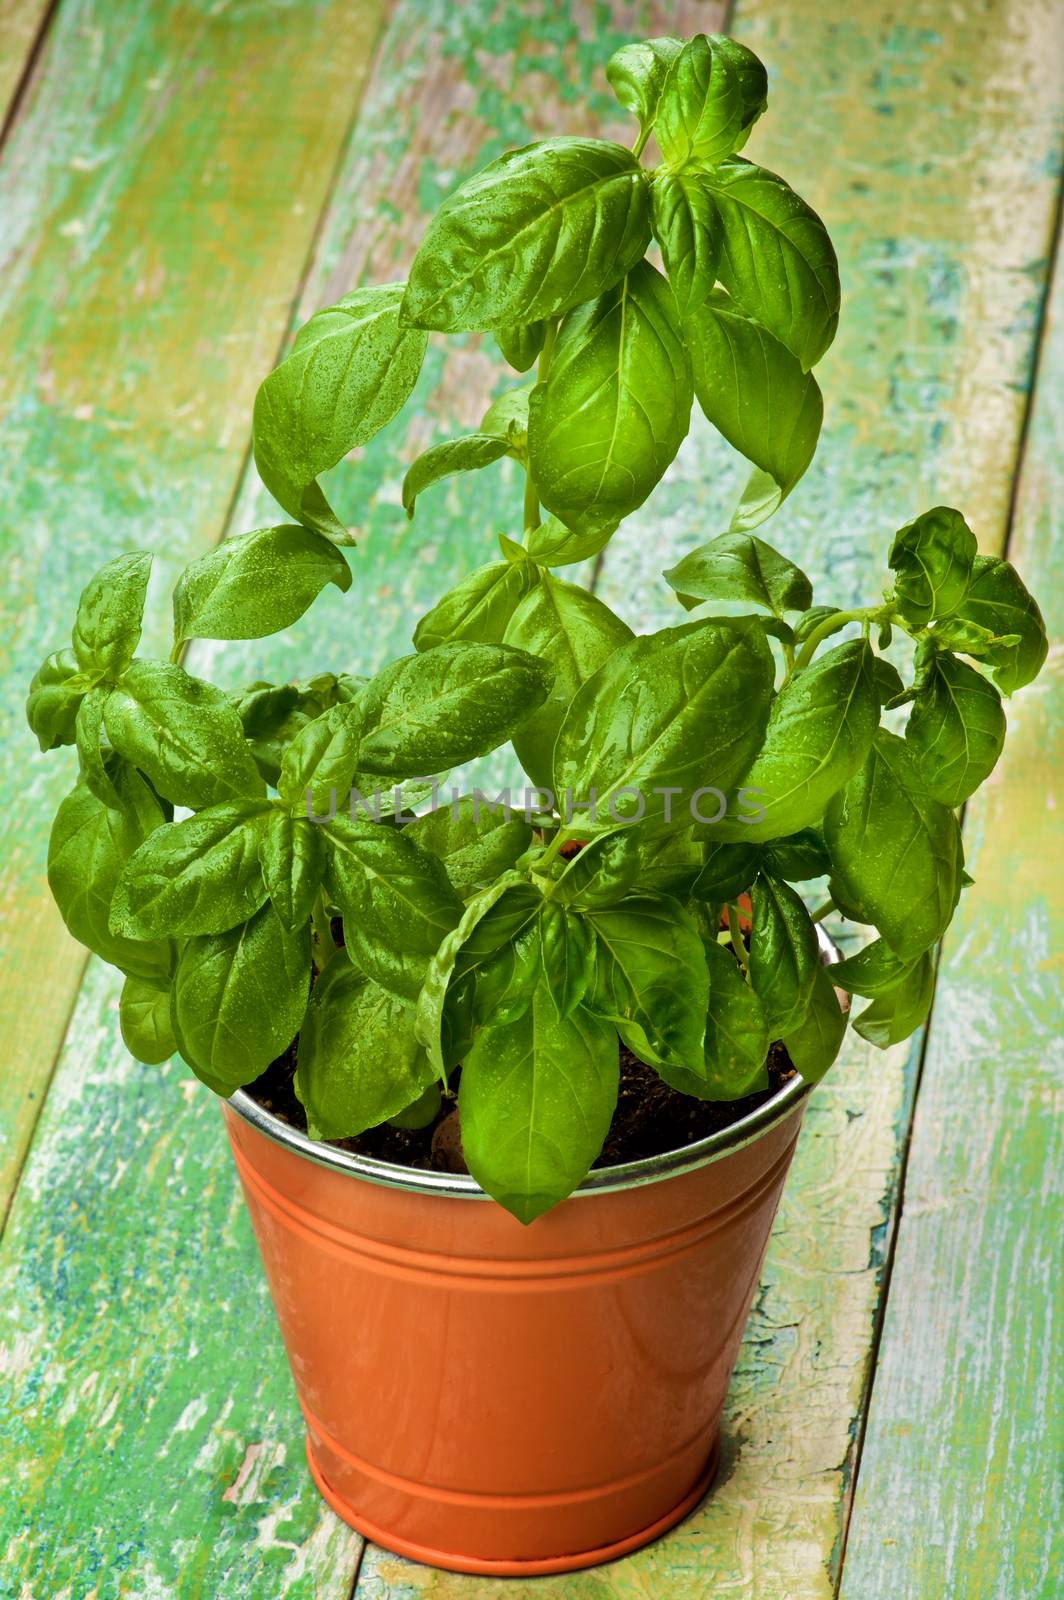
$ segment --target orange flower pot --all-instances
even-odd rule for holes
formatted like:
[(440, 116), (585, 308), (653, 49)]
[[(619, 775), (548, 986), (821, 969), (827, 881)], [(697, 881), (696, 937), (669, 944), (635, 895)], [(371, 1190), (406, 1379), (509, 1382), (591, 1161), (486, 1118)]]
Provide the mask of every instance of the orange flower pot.
[(715, 1471), (722, 1406), (809, 1090), (797, 1079), (733, 1127), (681, 1152), (595, 1172), (576, 1194), (526, 1228), (484, 1195), (471, 1178), (403, 1169), (314, 1143), (238, 1092), (223, 1110), (306, 1423), (309, 1466), (326, 1501), (353, 1527), (388, 1549), (432, 1565), (472, 1573), (530, 1576), (593, 1565), (645, 1544), (679, 1520), (704, 1495)]

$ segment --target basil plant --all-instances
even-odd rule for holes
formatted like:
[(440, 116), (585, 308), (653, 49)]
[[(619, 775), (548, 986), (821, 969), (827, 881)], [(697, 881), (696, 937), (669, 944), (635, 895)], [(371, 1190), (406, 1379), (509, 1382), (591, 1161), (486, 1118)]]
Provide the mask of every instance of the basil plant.
[[(1009, 561), (981, 556), (960, 512), (939, 506), (899, 530), (888, 551), (891, 585), (866, 609), (815, 604), (807, 576), (753, 533), (809, 465), (822, 405), (811, 369), (833, 339), (840, 297), (834, 254), (822, 223), (786, 183), (737, 154), (766, 104), (765, 69), (746, 48), (721, 36), (626, 45), (606, 69), (620, 102), (639, 119), (633, 150), (591, 138), (553, 138), (507, 154), (459, 187), (432, 220), (406, 284), (359, 289), (311, 318), (257, 394), (253, 436), (258, 471), (291, 521), (230, 538), (186, 568), (173, 593), (173, 648), (166, 662), (138, 656), (150, 557), (128, 553), (102, 567), (82, 594), (69, 646), (46, 658), (31, 684), (27, 716), (43, 750), (74, 744), (81, 772), (52, 826), (48, 881), (70, 932), (126, 975), (119, 1014), (128, 1049), (147, 1064), (179, 1054), (219, 1096), (252, 1082), (297, 1040), (296, 1088), (314, 1138), (350, 1137), (388, 1120), (427, 1124), (456, 1080), (464, 1157), (483, 1188), (526, 1223), (572, 1192), (600, 1153), (616, 1103), (621, 1043), (677, 1092), (726, 1102), (766, 1089), (769, 1045), (781, 1040), (802, 1077), (815, 1082), (837, 1056), (846, 1021), (836, 990), (868, 998), (855, 1029), (880, 1047), (911, 1034), (930, 1010), (936, 950), (966, 882), (957, 810), (994, 768), (1006, 730), (1001, 698), (1033, 679), (1047, 652), (1040, 612)], [(260, 638), (295, 622), (327, 584), (349, 589), (348, 536), (317, 480), (396, 416), (418, 377), (429, 332), (490, 331), (510, 365), (535, 377), (494, 400), (476, 433), (433, 446), (409, 467), (402, 494), (409, 514), (437, 480), (511, 456), (524, 467), (524, 524), (416, 623), (413, 652), (367, 680), (341, 672), (225, 693), (179, 665), (187, 640)], [(753, 469), (730, 526), (665, 575), (693, 619), (644, 635), (558, 572), (597, 553), (661, 478), (686, 434), (693, 399)], [(510, 742), (531, 786), (511, 804), (445, 786), (449, 772)], [(875, 933), (860, 952), (826, 969), (818, 959), (815, 919), (832, 907)], [(810, 915), (801, 888), (820, 878), (830, 898)], [(901, 634), (910, 682), (885, 657)], [(653, 134), (661, 163), (640, 160)], [(646, 258), (655, 238), (664, 274)]]

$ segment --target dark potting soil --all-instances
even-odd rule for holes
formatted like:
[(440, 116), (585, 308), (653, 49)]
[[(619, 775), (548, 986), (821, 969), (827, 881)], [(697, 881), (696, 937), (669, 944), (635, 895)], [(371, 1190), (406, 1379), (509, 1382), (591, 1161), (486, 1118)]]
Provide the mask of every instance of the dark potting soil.
[[(782, 1044), (772, 1044), (767, 1064), (770, 1087), (765, 1091), (731, 1102), (705, 1102), (672, 1089), (622, 1045), (618, 1101), (602, 1153), (593, 1165), (607, 1167), (680, 1149), (725, 1128), (765, 1102), (796, 1073)], [(411, 1168), (457, 1172), (467, 1171), (461, 1152), (459, 1118), (455, 1094), (461, 1075), (456, 1069), (435, 1121), (424, 1129), (410, 1130), (384, 1124), (351, 1138), (328, 1141), (339, 1148)], [(268, 1112), (305, 1132), (305, 1112), (294, 1091), (295, 1053), (294, 1045), (245, 1090)]]

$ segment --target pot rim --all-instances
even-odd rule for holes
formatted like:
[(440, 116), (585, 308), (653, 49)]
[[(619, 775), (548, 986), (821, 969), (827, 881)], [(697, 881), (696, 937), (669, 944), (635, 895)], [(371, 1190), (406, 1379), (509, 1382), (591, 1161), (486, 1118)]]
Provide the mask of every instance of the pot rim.
[[(641, 1187), (706, 1166), (758, 1140), (802, 1106), (815, 1086), (796, 1073), (769, 1099), (728, 1126), (683, 1148), (613, 1166), (593, 1168), (569, 1198), (576, 1199)], [(241, 1088), (223, 1103), (244, 1122), (275, 1143), (318, 1166), (381, 1186), (419, 1194), (469, 1200), (492, 1200), (471, 1175), (410, 1168), (352, 1152), (310, 1138), (307, 1134), (270, 1113)], [(816, 929), (822, 964), (838, 960), (841, 954), (819, 924)]]

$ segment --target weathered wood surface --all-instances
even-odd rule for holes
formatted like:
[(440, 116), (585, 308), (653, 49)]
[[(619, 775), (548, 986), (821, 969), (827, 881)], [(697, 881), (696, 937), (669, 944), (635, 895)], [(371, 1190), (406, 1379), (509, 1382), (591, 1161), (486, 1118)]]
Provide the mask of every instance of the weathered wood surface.
[(1058, 641), (1040, 680), (1010, 703), (1007, 751), (991, 781), (968, 809), (965, 831), (975, 880), (945, 941), (905, 1183), (905, 1198), (846, 1555), (841, 1600), (920, 1600), (929, 1595), (965, 1596), (967, 1600), (1055, 1600), (1061, 1585), (1062, 1312), (1059, 1253), (1064, 1232), (1064, 1058), (1060, 1010), (1064, 961), (1060, 815), (1064, 766), (1064, 618), (1060, 558), (1064, 529), (1064, 257), (1059, 260), (1024, 456), (1009, 555), (1044, 605), (1049, 635)]
[(45, 26), (50, 7), (50, 0), (0, 0), (0, 128), (4, 125), (13, 109), (13, 102), (23, 81), (39, 36)]
[[(303, 1472), (299, 1419), (212, 1100), (181, 1068), (135, 1068), (119, 1044), (114, 978), (96, 962), (82, 991), (0, 1257), (2, 1401), (16, 1411), (0, 1569), (14, 1596), (338, 1597), (350, 1593), (361, 1543), (318, 1505)], [(823, 368), (831, 424), (817, 465), (771, 532), (846, 600), (868, 579), (868, 550), (924, 500), (947, 497), (969, 505), (987, 547), (1000, 543), (1041, 292), (1054, 191), (1053, 64), (1041, 49), (1049, 1), (944, 21), (928, 0), (896, 24), (881, 3), (810, 8), (764, 1), (742, 8), (735, 26), (775, 68), (774, 115), (750, 153), (783, 168), (828, 216), (842, 247), (848, 314), (838, 348)], [(697, 1592), (803, 1598), (831, 1594), (910, 1096), (905, 1050), (884, 1057), (854, 1049), (816, 1098), (776, 1233), (730, 1404), (728, 1456), (719, 1495), (658, 1547), (603, 1571), (535, 1585), (538, 1595), (684, 1597)], [(504, 7), (404, 2), (394, 14), (301, 301), (304, 313), (357, 281), (400, 277), (425, 213), (465, 170), (548, 127), (597, 125), (608, 104), (599, 74), (586, 115), (580, 108), (592, 68), (621, 36), (720, 24), (713, 6), (614, 7), (611, 29), (593, 5)], [(508, 524), (515, 488), (502, 466), (432, 493), (407, 531), (397, 496), (404, 464), (431, 439), (475, 420), (500, 371), (486, 342), (435, 345), (410, 421), (372, 444), (333, 490), (360, 532), (352, 594), (329, 596), (308, 627), (262, 645), (196, 653), (227, 682), (266, 672), (313, 671), (338, 659), (357, 670), (404, 646), (414, 618), (447, 583), (490, 553), (492, 532)], [(607, 562), (601, 589), (634, 620), (650, 625), (674, 615), (657, 575), (669, 556), (715, 532), (735, 474), (699, 432), (644, 518)], [(358, 1575), (358, 1596), (488, 1596), (501, 1585), (437, 1575), (368, 1549)], [(230, 528), (266, 521), (269, 502), (248, 478)], [(246, 440), (246, 395), (233, 419), (234, 449)], [(225, 507), (204, 490), (203, 503), (216, 530)], [(249, 389), (270, 354), (247, 357)], [(1010, 187), (1007, 204), (990, 201), (990, 179)], [(961, 103), (986, 111), (977, 128)]]
[[(0, 1212), (4, 1213), (70, 1013), (85, 954), (67, 937), (42, 880), (50, 816), (73, 775), (67, 752), (39, 760), (22, 714), (26, 685), (41, 657), (66, 643), (78, 592), (97, 565), (126, 548), (153, 548), (160, 581), (220, 536), (247, 447), (249, 408), (259, 376), (276, 356), (377, 32), (379, 5), (328, 0), (230, 5), (63, 0), (0, 161), (0, 540), (4, 563), (0, 607), (4, 668), (0, 728), (5, 757), (0, 805), (0, 1009), (7, 1030), (0, 1074)], [(162, 646), (168, 630), (162, 608), (148, 640)]]

